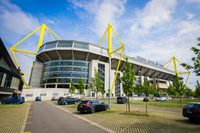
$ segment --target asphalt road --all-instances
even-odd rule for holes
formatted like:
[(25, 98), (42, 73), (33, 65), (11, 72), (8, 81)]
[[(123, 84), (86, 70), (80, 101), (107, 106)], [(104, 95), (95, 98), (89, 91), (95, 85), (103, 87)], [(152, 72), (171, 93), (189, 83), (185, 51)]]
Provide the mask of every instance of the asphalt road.
[(73, 115), (57, 108), (52, 105), (45, 102), (33, 102), (30, 109), (27, 120), (24, 132), (39, 133), (103, 133), (107, 132), (91, 124), (80, 119), (79, 119)]

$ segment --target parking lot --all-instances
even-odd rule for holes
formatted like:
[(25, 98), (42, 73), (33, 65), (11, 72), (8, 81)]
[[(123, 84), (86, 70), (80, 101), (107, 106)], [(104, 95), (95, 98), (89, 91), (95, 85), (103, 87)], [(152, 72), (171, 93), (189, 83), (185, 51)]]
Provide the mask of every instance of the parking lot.
[(135, 105), (131, 104), (131, 112), (129, 113), (125, 112), (126, 107), (125, 104), (117, 104), (113, 101), (111, 110), (89, 114), (80, 114), (77, 110), (77, 104), (73, 105), (58, 105), (56, 101), (40, 101), (38, 102), (28, 102), (24, 104), (20, 105), (0, 105), (0, 132), (5, 133), (15, 133), (23, 132), (36, 133), (40, 132), (45, 133), (53, 133), (57, 132), (61, 133), (70, 132), (74, 133), (78, 132), (97, 133), (106, 132), (133, 133), (149, 132), (158, 133), (183, 133), (187, 132), (192, 133), (199, 133), (200, 129), (200, 122), (192, 122), (182, 116), (181, 112), (181, 108), (162, 107), (150, 106), (148, 108), (148, 116), (145, 115), (145, 110), (144, 105), (136, 104)]
[[(127, 132), (136, 132), (140, 133), (143, 132), (164, 133), (181, 133), (185, 132), (194, 133), (198, 133), (200, 130), (200, 126), (199, 122), (192, 122), (182, 116), (181, 109), (182, 108), (153, 107), (152, 106), (148, 107), (148, 115), (147, 117), (145, 113), (145, 109), (144, 105), (131, 105), (131, 112), (129, 113), (125, 112), (126, 107), (125, 104), (118, 104), (112, 103), (112, 109), (105, 112), (99, 112), (92, 114), (81, 114), (76, 111), (76, 109), (77, 105), (71, 105), (59, 106), (65, 110), (71, 111), (72, 113), (80, 116), (90, 120), (94, 122), (115, 132)], [(58, 107), (57, 103), (56, 102), (53, 102), (54, 105)]]

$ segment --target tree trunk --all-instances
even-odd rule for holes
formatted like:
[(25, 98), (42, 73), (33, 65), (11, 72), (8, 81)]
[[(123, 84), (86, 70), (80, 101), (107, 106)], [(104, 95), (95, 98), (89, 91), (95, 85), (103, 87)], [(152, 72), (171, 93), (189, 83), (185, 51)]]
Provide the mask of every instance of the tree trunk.
[(130, 103), (129, 94), (128, 97), (128, 112), (130, 112)]
[(96, 99), (98, 99), (98, 92), (96, 92)]
[(182, 108), (182, 96), (179, 97), (179, 98), (181, 106)]
[(147, 117), (147, 102), (145, 102), (145, 105), (146, 115)]

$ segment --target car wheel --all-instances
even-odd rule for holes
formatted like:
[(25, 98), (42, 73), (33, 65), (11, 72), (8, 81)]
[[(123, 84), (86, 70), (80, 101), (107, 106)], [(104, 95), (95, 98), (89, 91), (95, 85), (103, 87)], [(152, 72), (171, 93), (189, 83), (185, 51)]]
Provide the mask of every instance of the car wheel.
[(80, 111), (81, 114), (85, 113), (83, 112), (85, 111)]
[(92, 114), (96, 112), (95, 111), (92, 107), (91, 109), (91, 112)]
[(194, 121), (195, 119), (191, 117), (189, 117), (190, 122), (191, 121)]

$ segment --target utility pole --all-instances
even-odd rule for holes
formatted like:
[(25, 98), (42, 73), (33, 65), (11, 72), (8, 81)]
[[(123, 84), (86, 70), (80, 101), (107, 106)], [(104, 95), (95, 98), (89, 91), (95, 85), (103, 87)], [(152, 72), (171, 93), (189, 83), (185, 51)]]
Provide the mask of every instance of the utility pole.
[(109, 108), (111, 108), (111, 88), (112, 90), (111, 85), (111, 66), (112, 62), (111, 64), (112, 52), (112, 27), (109, 23), (108, 25), (108, 30), (107, 28), (108, 32), (108, 48), (109, 62), (109, 98), (108, 105), (109, 103)]
[(109, 91), (108, 89), (109, 93), (109, 97), (108, 101), (109, 109), (111, 108), (111, 57), (109, 57)]

